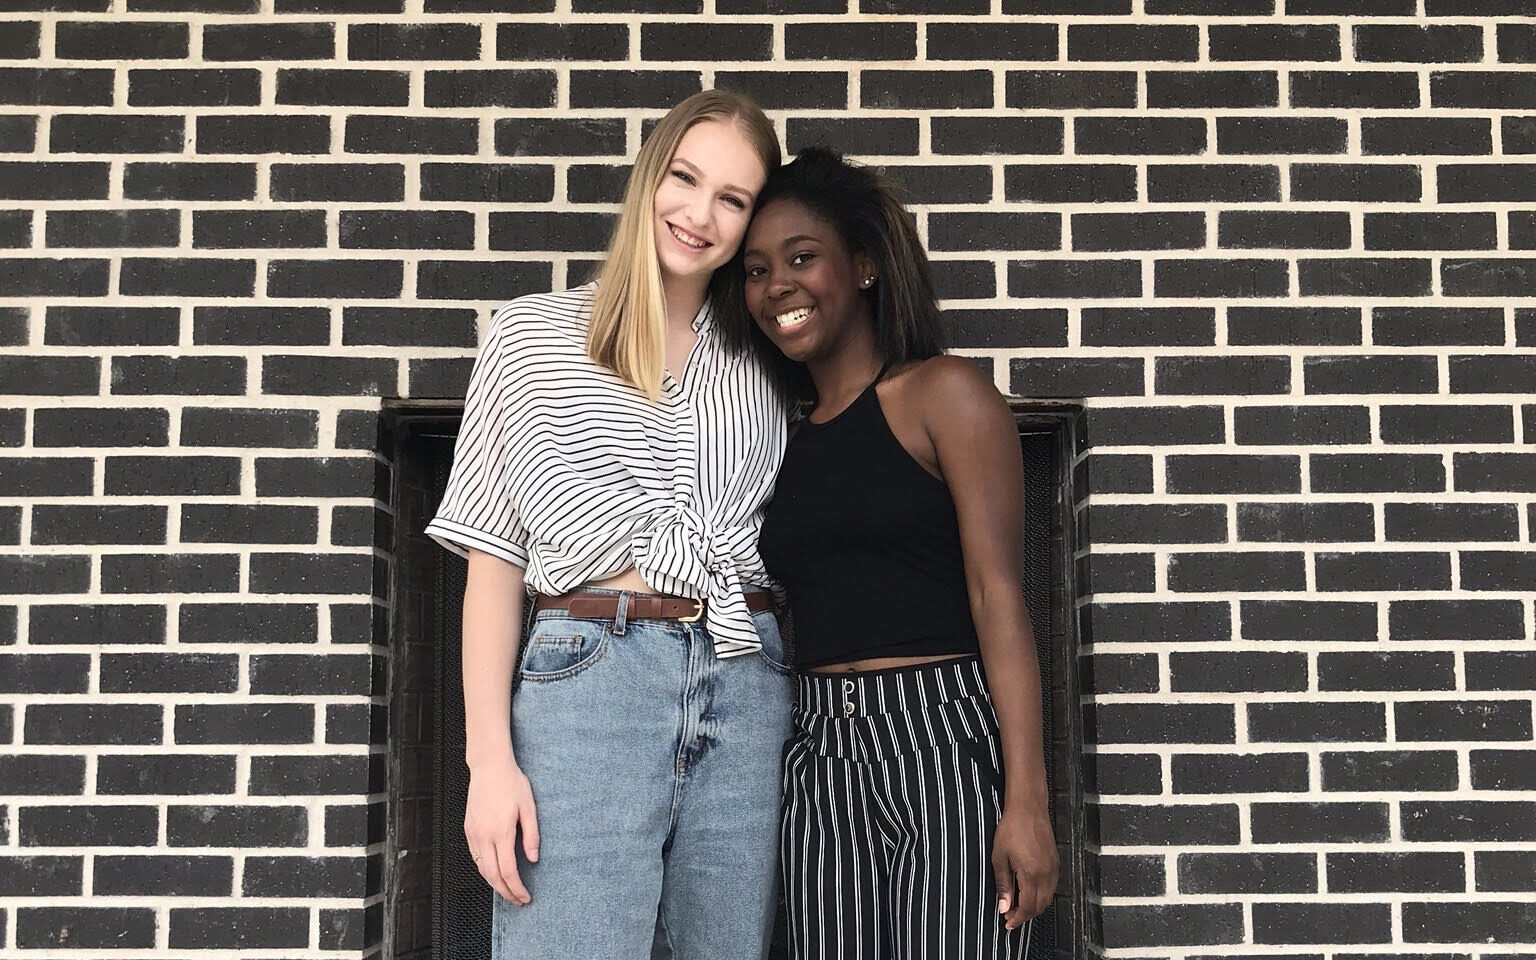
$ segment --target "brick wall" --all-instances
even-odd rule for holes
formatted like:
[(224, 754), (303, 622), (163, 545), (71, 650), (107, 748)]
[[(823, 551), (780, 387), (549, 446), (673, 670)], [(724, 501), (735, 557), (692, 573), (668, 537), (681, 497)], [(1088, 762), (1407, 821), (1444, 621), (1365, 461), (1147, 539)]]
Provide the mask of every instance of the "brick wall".
[(1086, 397), (1083, 624), (1101, 927), (1094, 937), (1112, 957), (1512, 957), (1536, 943), (1536, 754), (1532, 754), (1536, 321), (1536, 4), (1529, 0), (7, 0), (0, 8), (0, 745), (0, 954), (111, 949), (124, 956), (376, 954), (383, 847), (376, 838), (386, 608), (389, 472), (375, 451), (380, 397), (461, 397), (477, 333), (496, 302), (580, 280), (598, 252), (644, 121), (703, 84), (746, 88), (769, 106), (790, 149), (823, 139), (883, 166), (908, 187), (935, 259), (958, 351), (988, 360), (1000, 387), (1026, 397)]

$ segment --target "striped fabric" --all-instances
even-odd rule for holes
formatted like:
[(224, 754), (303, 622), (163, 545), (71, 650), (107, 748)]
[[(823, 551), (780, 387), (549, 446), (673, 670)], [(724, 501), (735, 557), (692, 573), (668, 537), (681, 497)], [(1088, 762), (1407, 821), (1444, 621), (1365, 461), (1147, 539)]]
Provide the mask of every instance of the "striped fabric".
[(990, 860), (993, 836), (1001, 811), (1001, 769), (996, 718), (977, 657), (939, 664), (851, 674), (801, 674), (794, 733), (786, 749), (781, 824), (781, 857), (791, 946), (796, 960), (1017, 960), (1026, 954), (1030, 924), (1008, 932), (996, 911), (997, 895)]
[(653, 590), (706, 600), (706, 621), (720, 658), (756, 651), (761, 647), (743, 596), (744, 585), (773, 586), (756, 548), (762, 514), (785, 446), (785, 411), (757, 360), (724, 349), (707, 303), (692, 323), (699, 336), (679, 382), (667, 374), (657, 403), (586, 356), (585, 339), (595, 283), (562, 292), (522, 297), (499, 309), (473, 369), (452, 471), (441, 505), (425, 531), (445, 547), (463, 555), (473, 547), (523, 567), (529, 589), (556, 595), (635, 567)]

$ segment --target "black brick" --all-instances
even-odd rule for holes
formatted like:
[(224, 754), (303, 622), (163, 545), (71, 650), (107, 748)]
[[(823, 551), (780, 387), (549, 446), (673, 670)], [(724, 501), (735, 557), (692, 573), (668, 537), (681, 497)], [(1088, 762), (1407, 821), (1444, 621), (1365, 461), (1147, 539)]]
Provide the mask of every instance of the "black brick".
[(332, 554), (262, 553), (252, 555), (249, 590), (253, 593), (367, 593), (373, 586), (373, 557), (364, 553)]
[(1125, 642), (1148, 643), (1171, 642), (1204, 642), (1225, 640), (1231, 637), (1229, 604), (1223, 602), (1180, 601), (1152, 603), (1096, 603), (1086, 609), (1093, 643)]
[(359, 69), (314, 69), (284, 68), (277, 71), (276, 103), (299, 105), (400, 106), (408, 104), (409, 77), (407, 73), (399, 71)]
[(363, 654), (350, 654), (319, 656), (307, 654), (259, 654), (251, 656), (250, 671), (250, 691), (254, 694), (338, 696), (349, 695), (367, 695), (372, 693), (373, 658)]
[(178, 243), (180, 232), (180, 215), (178, 211), (165, 209), (134, 209), (130, 210), (54, 210), (47, 213), (45, 243), (52, 248), (133, 247), (173, 247)]
[(1380, 416), (1380, 434), (1383, 441), (1390, 443), (1506, 443), (1513, 441), (1513, 411), (1508, 406), (1443, 405), (1399, 406), (1383, 405)]
[(1137, 108), (1137, 73), (1130, 71), (1075, 70), (1060, 71), (1029, 70), (1007, 72), (1005, 96), (1008, 108), (1076, 109)]
[(228, 896), (232, 889), (233, 860), (229, 857), (201, 856), (99, 856), (95, 858), (93, 872), (93, 892), (99, 895), (120, 896)]
[(172, 805), (167, 808), (167, 839), (171, 847), (193, 847), (204, 846), (237, 847), (302, 846), (307, 842), (308, 812), (300, 806), (182, 806)]
[(29, 796), (56, 795), (65, 796), (81, 794), (85, 788), (85, 758), (81, 756), (49, 755), (24, 755), (0, 756), (0, 775), (4, 775), (9, 791), (17, 795)]
[[(790, 60), (806, 60), (905, 61), (915, 59), (917, 46), (917, 26), (910, 22), (822, 22), (785, 24), (784, 43), (785, 56)], [(748, 40), (744, 49), (750, 54), (756, 53), (758, 44)], [(642, 35), (642, 55), (647, 59), (657, 59), (645, 51), (645, 35)], [(692, 55), (675, 57), (675, 59), (697, 59), (696, 46)], [(704, 49), (737, 49), (732, 44)], [(975, 53), (961, 59), (975, 59)], [(759, 59), (750, 55), (741, 59)]]
[(197, 553), (193, 554), (154, 554), (148, 555), (112, 554), (102, 558), (101, 569), (102, 592), (109, 593), (212, 592), (234, 592), (238, 590), (239, 560), (235, 555)]
[(1291, 166), (1290, 200), (1384, 202), (1399, 201), (1417, 202), (1422, 195), (1421, 175), (1418, 167), (1404, 164), (1299, 163)]
[(1155, 267), (1154, 292), (1159, 297), (1228, 297), (1281, 297), (1286, 295), (1290, 285), (1288, 263), (1283, 260), (1256, 259), (1181, 259), (1157, 261)]
[(1204, 247), (1206, 235), (1205, 214), (1197, 212), (1143, 212), (1139, 213), (1097, 213), (1073, 214), (1071, 218), (1072, 244), (1074, 250), (1098, 251), (1196, 249)]
[[(1136, 260), (1071, 259), (1067, 260), (1012, 261), (1008, 263), (1008, 291), (1010, 296), (1037, 299), (1080, 298), (1127, 298), (1140, 296), (1142, 284), (1140, 262)], [(1140, 358), (1136, 358), (1136, 393), (1140, 394)], [(1088, 395), (1101, 393), (1086, 383)], [(1124, 395), (1124, 387), (1110, 392)], [(1070, 395), (1084, 395), (1081, 390)]]
[(344, 148), (350, 153), (417, 154), (474, 154), (478, 149), (478, 122), (475, 118), (408, 117), (381, 115), (350, 116), (345, 123)]
[[(97, 793), (111, 795), (180, 795), (234, 793), (236, 786), (236, 758), (232, 756), (212, 756), (200, 754), (148, 754), (144, 755), (112, 754), (98, 757), (96, 784)], [(118, 656), (118, 660), (131, 660), (149, 655), (137, 653)], [(227, 659), (232, 662), (236, 659), (230, 654)]]
[(1519, 520), (1516, 506), (1511, 504), (1467, 503), (1390, 503), (1385, 506), (1384, 515), (1386, 540), (1393, 541), (1439, 542), (1514, 541), (1519, 539)]
[(1275, 201), (1280, 199), (1279, 173), (1277, 168), (1271, 165), (1229, 163), (1225, 164), (1183, 164), (1171, 165), (1149, 164), (1147, 171), (1147, 199), (1153, 202), (1193, 203), (1216, 202), (1248, 202)]
[(1191, 894), (1254, 894), (1313, 893), (1318, 890), (1317, 857), (1309, 853), (1190, 853), (1179, 855), (1177, 862), (1179, 892)]
[(842, 109), (847, 106), (846, 74), (835, 71), (781, 71), (767, 70), (745, 71), (721, 71), (715, 74), (717, 87), (746, 93), (766, 109)]
[(1226, 507), (1218, 504), (1100, 504), (1089, 507), (1089, 522), (1094, 543), (1217, 543), (1226, 541)]
[(1247, 726), (1250, 740), (1257, 742), (1292, 742), (1296, 743), (1386, 741), (1385, 706), (1380, 703), (1324, 702), (1251, 703), (1247, 707)]
[(194, 212), (193, 227), (193, 244), (199, 248), (233, 248), (237, 249), (323, 247), (327, 241), (326, 214), (324, 210), (199, 210)]
[(551, 267), (547, 263), (503, 260), (461, 260), (443, 261), (425, 260), (418, 263), (417, 298), (429, 300), (486, 300), (500, 302), (526, 294), (550, 290)]
[(1393, 640), (1521, 640), (1525, 638), (1524, 611), (1518, 600), (1469, 599), (1447, 599), (1443, 600), (1396, 600), (1389, 605), (1389, 634)]
[(1337, 803), (1253, 803), (1251, 810), (1252, 839), (1254, 843), (1351, 843), (1380, 842), (1388, 839), (1388, 805), (1384, 803)]
[(129, 71), (128, 105), (133, 106), (256, 106), (260, 101), (261, 74), (253, 69), (136, 69)]
[(1298, 457), (1287, 455), (1260, 455), (1204, 454), (1198, 455), (1172, 455), (1167, 458), (1167, 488), (1170, 493), (1300, 493), (1300, 465)]
[[(916, 155), (918, 151), (919, 124), (916, 118), (900, 117), (838, 116), (834, 117), (789, 117), (786, 122), (786, 149), (792, 154), (808, 146), (831, 145), (850, 154), (866, 155), (907, 156)], [(617, 151), (604, 151), (623, 153), (622, 144)]]
[(289, 61), (315, 59), (328, 60), (335, 56), (335, 38), (333, 24), (321, 22), (293, 22), (287, 23), (229, 24), (209, 24), (203, 28), (202, 49), (204, 59), (214, 61), (253, 61), (272, 60)]
[(1449, 71), (1430, 73), (1430, 101), (1433, 108), (1471, 108), (1529, 110), (1536, 106), (1536, 90), (1532, 90), (1522, 71)]
[(1449, 117), (1368, 117), (1361, 120), (1361, 148), (1364, 155), (1484, 155), (1492, 152), (1491, 120), (1484, 118)]
[[(1015, 61), (1054, 61), (1057, 55), (1058, 31), (1054, 24), (1031, 22), (1017, 22), (1001, 23), (993, 21), (982, 23), (965, 23), (929, 22), (926, 27), (926, 59), (930, 61), (961, 60)], [(947, 0), (934, 11), (948, 14), (960, 12), (955, 2)], [(860, 12), (869, 12), (869, 2), (861, 2)]]
[(1365, 213), (1364, 218), (1364, 245), (1367, 250), (1449, 250), (1494, 249), (1496, 245), (1496, 214), (1490, 213)]
[(390, 249), (472, 249), (474, 244), (474, 215), (465, 211), (398, 210), (371, 211), (343, 210), (340, 214), (340, 245), (345, 248)]
[(1087, 409), (1089, 439), (1094, 446), (1139, 445), (1185, 445), (1223, 442), (1225, 435), (1224, 414), (1219, 406), (1154, 406), (1116, 407), (1095, 405)]
[(1240, 504), (1238, 511), (1238, 539), (1242, 541), (1267, 542), (1349, 542), (1370, 541), (1374, 539), (1374, 516), (1370, 504), (1321, 502), (1317, 503), (1284, 503)]
[(553, 199), (553, 168), (544, 165), (515, 164), (423, 163), (420, 172), (422, 201), (520, 202), (541, 202)]
[(114, 71), (107, 69), (43, 69), (20, 67), (0, 68), (0, 103), (34, 105), (107, 106), (113, 102)]
[(1167, 357), (1156, 360), (1155, 389), (1159, 394), (1216, 395), (1283, 393), (1290, 389), (1290, 366), (1288, 358), (1276, 356), (1233, 355), (1221, 356)]
[(480, 29), (478, 24), (456, 23), (355, 23), (348, 27), (347, 55), (350, 60), (403, 60), (416, 61), (477, 60), (480, 54)]
[(1004, 190), (1006, 199), (1015, 202), (1072, 203), (1134, 201), (1137, 195), (1135, 167), (1127, 164), (1058, 164), (1033, 163), (1021, 165), (1007, 165), (1004, 170)]
[(161, 544), (166, 540), (166, 515), (164, 507), (129, 505), (55, 505), (39, 504), (34, 507), (31, 543), (36, 544)]
[(1216, 944), (1241, 942), (1243, 935), (1243, 915), (1241, 905), (1236, 903), (1210, 903), (1206, 904), (1162, 904), (1106, 906), (1102, 908), (1102, 941), (1105, 947), (1114, 948), (1147, 947), (1175, 940), (1188, 944)]
[[(1432, 842), (1530, 842), (1536, 839), (1536, 801), (1465, 801), (1405, 801), (1401, 803), (1402, 835), (1404, 840)], [(1484, 931), (1477, 936), (1486, 936), (1488, 932)], [(1466, 942), (1460, 937), (1454, 942)]]
[(1527, 891), (1536, 890), (1536, 863), (1526, 851), (1479, 851), (1474, 854), (1475, 888), (1478, 892), (1497, 891)]
[(1536, 590), (1536, 555), (1525, 551), (1462, 551), (1462, 588), (1468, 590), (1524, 591)]
[(328, 152), (331, 140), (331, 122), (329, 117), (306, 115), (219, 115), (199, 116), (196, 121), (196, 149), (199, 154), (323, 154)]
[(239, 681), (239, 663), (234, 655), (215, 654), (159, 653), (102, 655), (99, 684), (100, 690), (105, 693), (171, 692), (235, 692)]
[(1446, 296), (1470, 296), (1483, 297), (1530, 296), (1536, 293), (1536, 285), (1531, 278), (1536, 267), (1536, 258), (1460, 259), (1448, 259), (1442, 261), (1441, 271), (1442, 291)]
[(258, 756), (252, 758), (250, 794), (264, 796), (313, 795), (351, 795), (375, 792), (383, 788), (382, 782), (374, 782), (383, 769), (366, 756), (352, 754), (337, 756)]
[[(211, 257), (191, 258), (140, 258), (126, 257), (122, 260), (119, 282), (120, 290), (124, 295), (151, 296), (227, 297), (249, 297), (254, 293), (255, 265), (253, 260)], [(115, 369), (136, 366), (115, 361)], [(200, 365), (190, 362), (189, 369)], [(174, 358), (192, 360), (200, 358)]]
[[(399, 261), (387, 260), (344, 259), (340, 260), (272, 260), (267, 265), (267, 292), (269, 296), (289, 298), (392, 298), (400, 296), (403, 280), (403, 265)], [(263, 377), (266, 381), (272, 367), (264, 364)], [(327, 358), (339, 363), (342, 358)]]
[(1099, 807), (1100, 839), (1105, 846), (1132, 845), (1157, 845), (1180, 846), (1234, 844), (1239, 840), (1238, 807), (1233, 804), (1170, 805), (1165, 806), (1104, 804)]
[[(1453, 458), (1455, 473), (1455, 489), (1462, 491), (1506, 491), (1529, 492), (1536, 490), (1536, 455), (1516, 453), (1457, 453)], [(1526, 441), (1531, 442), (1532, 415), (1526, 412)]]
[(1290, 76), (1290, 104), (1294, 107), (1371, 108), (1406, 108), (1419, 106), (1418, 75), (1410, 72), (1365, 71), (1295, 71)]
[(1338, 61), (1341, 55), (1338, 27), (1329, 24), (1241, 25), (1213, 25), (1209, 27), (1209, 57), (1215, 61)]
[(179, 705), (175, 707), (175, 735), (177, 744), (242, 744), (253, 743), (276, 744), (310, 743), (314, 736), (314, 709), (310, 704), (292, 703), (263, 703), (255, 704)]
[[(1172, 788), (1175, 793), (1186, 794), (1305, 792), (1308, 786), (1308, 759), (1303, 753), (1208, 754), (1176, 754), (1172, 759)], [(1310, 892), (1311, 888), (1289, 891), (1283, 886), (1266, 890), (1189, 890), (1181, 878), (1181, 888), (1192, 892)], [(1314, 876), (1314, 871), (1307, 871), (1305, 875)]]
[[(1376, 604), (1369, 602), (1271, 600), (1243, 600), (1240, 606), (1243, 637), (1250, 640), (1317, 641), (1357, 641), (1378, 639)], [(1327, 504), (1299, 504), (1295, 506), (1331, 506)], [(1240, 505), (1240, 512), (1246, 508), (1260, 505)]]
[(1198, 27), (1191, 25), (1149, 25), (1105, 23), (1101, 24), (1071, 25), (1067, 28), (1068, 58), (1073, 61), (1193, 61), (1199, 58), (1200, 39)]
[(174, 950), (207, 949), (258, 949), (305, 948), (309, 944), (310, 910), (304, 907), (204, 907), (171, 909), (169, 913), (169, 947)]
[[(1319, 690), (1379, 691), (1453, 689), (1455, 684), (1454, 662), (1451, 654), (1435, 652), (1323, 652), (1318, 655)], [(1365, 586), (1355, 589), (1371, 589)]]
[(1502, 345), (1505, 340), (1504, 310), (1500, 308), (1468, 307), (1375, 307), (1372, 311), (1372, 339), (1374, 344), (1402, 346), (1459, 345)]
[(1316, 589), (1320, 591), (1409, 590), (1450, 589), (1450, 557), (1443, 553), (1398, 551), (1364, 551), (1351, 553), (1319, 553), (1315, 555)]
[(1529, 763), (1530, 755), (1527, 747), (1507, 750), (1474, 750), (1470, 752), (1471, 785), (1474, 789), (1519, 790), (1528, 791), (1536, 788), (1536, 768)]
[(1441, 701), (1399, 702), (1394, 705), (1397, 739), (1401, 741), (1453, 741), (1532, 740), (1531, 703), (1511, 700), (1489, 701)]
[(864, 70), (861, 75), (860, 88), (861, 106), (867, 109), (943, 110), (989, 108), (993, 106), (993, 83), (990, 71), (973, 71)]
[(1219, 117), (1216, 124), (1218, 151), (1225, 154), (1316, 154), (1343, 153), (1347, 145), (1347, 125), (1342, 119), (1311, 117)]
[(1263, 406), (1239, 407), (1234, 410), (1234, 438), (1238, 444), (1310, 444), (1370, 443), (1369, 411), (1364, 407), (1307, 405), (1303, 406)]
[(1010, 361), (1012, 392), (1021, 396), (1078, 396), (1141, 395), (1143, 391), (1142, 359), (1138, 358), (1015, 358)]
[(1265, 71), (1202, 70), (1198, 71), (1147, 71), (1147, 106), (1154, 108), (1271, 107), (1278, 104), (1278, 85), (1276, 73)]
[(626, 147), (625, 123), (621, 118), (554, 118), (530, 117), (496, 120), (494, 131), (496, 153), (501, 155), (524, 156), (588, 156), (624, 154)]
[(34, 605), (30, 609), (29, 640), (31, 644), (78, 644), (87, 636), (93, 644), (125, 643), (134, 644), (150, 644), (163, 643), (165, 639), (165, 607), (160, 605), (115, 604), (89, 605)]
[(156, 912), (149, 907), (87, 907), (71, 905), (56, 907), (21, 907), (16, 910), (16, 944), (22, 948), (59, 949), (145, 949), (154, 947), (156, 938)]
[[(1104, 154), (1127, 155), (1192, 155), (1204, 152), (1207, 141), (1206, 121), (1197, 117), (1117, 117), (1081, 116), (1073, 119), (1073, 145), (1078, 155)], [(1015, 152), (1009, 149), (998, 152)], [(935, 119), (935, 131), (939, 121)]]
[(624, 60), (628, 58), (629, 44), (628, 27), (622, 23), (534, 23), (497, 23), (496, 57), (503, 60)]
[[(427, 106), (462, 108), (498, 106), (524, 108), (551, 107), (555, 105), (555, 77), (552, 71), (520, 70), (456, 70), (452, 71), (426, 71), (424, 100)], [(459, 152), (476, 152), (472, 147)]]
[[(1322, 786), (1325, 791), (1338, 791), (1383, 793), (1454, 790), (1458, 788), (1459, 778), (1456, 753), (1450, 751), (1360, 751), (1356, 752), (1328, 752), (1321, 755)], [(1413, 889), (1408, 886), (1395, 889)]]
[(1095, 859), (1100, 881), (1094, 886), (1102, 895), (1110, 897), (1128, 896), (1161, 897), (1165, 892), (1165, 862), (1163, 856), (1122, 856), (1098, 855)]
[(188, 54), (188, 26), (182, 23), (116, 20), (97, 22), (66, 21), (58, 23), (55, 29), (54, 48), (56, 56), (63, 59), (131, 60), (138, 59), (184, 59)]
[(93, 114), (64, 114), (53, 117), (49, 126), (49, 149), (51, 153), (137, 153), (182, 152), (184, 118), (173, 115), (139, 114), (124, 116)]
[(168, 412), (162, 409), (146, 408), (115, 409), (111, 408), (55, 407), (38, 409), (34, 413), (33, 444), (40, 447), (107, 446), (165, 446), (168, 442)]
[(98, 162), (56, 161), (33, 162), (27, 161), (0, 162), (0, 198), (38, 200), (106, 199), (109, 168), (107, 164)]
[(1419, 493), (1438, 492), (1445, 489), (1445, 460), (1434, 453), (1329, 453), (1312, 456), (1312, 491), (1318, 493), (1361, 493), (1384, 492)]
[(17, 896), (41, 897), (78, 896), (82, 891), (83, 858), (66, 856), (2, 856), (0, 860), (0, 896), (10, 897)]
[(1393, 940), (1392, 923), (1392, 909), (1389, 904), (1353, 903), (1286, 903), (1265, 902), (1253, 904), (1253, 936), (1256, 943), (1292, 944), (1305, 943), (1389, 943)]
[(1162, 792), (1162, 760), (1155, 755), (1099, 753), (1093, 756), (1085, 771), (1086, 786), (1090, 791), (1109, 796), (1140, 795), (1156, 795)]
[(328, 343), (330, 334), (329, 310), (322, 307), (284, 307), (263, 305), (258, 307), (234, 306), (199, 306), (195, 308), (193, 342), (198, 344), (235, 345), (313, 345)]
[(22, 846), (153, 846), (158, 832), (158, 812), (154, 806), (127, 806), (83, 805), (70, 806), (24, 807), (18, 811), (18, 835)]
[(1244, 211), (1224, 211), (1219, 214), (1218, 229), (1218, 244), (1225, 248), (1270, 249), (1283, 248), (1318, 249), (1347, 249), (1351, 243), (1350, 217), (1346, 212)]
[(246, 372), (246, 358), (229, 356), (159, 356), (145, 355), (114, 358), (111, 371), (112, 393), (119, 395), (149, 395), (175, 392), (185, 395), (237, 395), (245, 392)]
[(177, 343), (180, 311), (176, 308), (146, 307), (48, 306), (45, 322), (44, 342), (51, 345), (75, 346), (80, 345), (168, 345)]
[(1429, 295), (1431, 286), (1431, 262), (1425, 259), (1403, 257), (1391, 258), (1361, 258), (1298, 259), (1299, 292), (1304, 296), (1379, 296), (1388, 297)]
[(367, 456), (339, 456), (322, 458), (304, 457), (257, 457), (256, 462), (256, 495), (261, 498), (276, 497), (342, 497), (369, 496), (376, 493), (375, 459)]
[(1200, 704), (1111, 703), (1095, 705), (1094, 711), (1099, 744), (1142, 743), (1231, 743), (1234, 739), (1234, 716), (1232, 706), (1225, 704)]
[(1381, 355), (1355, 356), (1336, 354), (1305, 358), (1303, 365), (1305, 391), (1309, 394), (1414, 393), (1434, 393), (1438, 388), (1438, 362), (1430, 356)]
[(570, 76), (569, 103), (574, 108), (598, 107), (602, 108), (643, 107), (663, 109), (700, 90), (700, 75), (695, 71), (573, 70)]
[(40, 51), (39, 46), (40, 24), (36, 22), (16, 21), (9, 21), (5, 35), (0, 37), (0, 58), (20, 60), (38, 58)]
[(368, 863), (364, 857), (254, 857), (247, 857), (242, 875), (242, 895), (249, 897), (360, 897), (366, 895), (365, 878)]
[(1459, 164), (1447, 163), (1439, 166), (1436, 174), (1437, 196), (1440, 203), (1530, 202), (1536, 198), (1536, 169), (1528, 164)]

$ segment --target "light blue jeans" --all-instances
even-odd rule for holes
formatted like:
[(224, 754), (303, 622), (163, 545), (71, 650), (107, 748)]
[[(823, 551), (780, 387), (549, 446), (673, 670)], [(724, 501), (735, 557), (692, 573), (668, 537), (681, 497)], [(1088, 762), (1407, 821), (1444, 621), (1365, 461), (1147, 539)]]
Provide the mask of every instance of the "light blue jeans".
[(495, 896), (492, 940), (495, 960), (647, 960), (656, 941), (666, 941), (675, 960), (752, 960), (765, 956), (775, 903), (781, 755), (790, 731), (793, 682), (774, 615), (770, 610), (754, 615), (764, 651), (718, 661), (705, 625), (663, 620), (590, 620), (540, 613), (532, 624), (512, 710), (516, 759), (532, 784), (541, 839), (539, 862), (518, 861), (532, 901), (520, 907)]

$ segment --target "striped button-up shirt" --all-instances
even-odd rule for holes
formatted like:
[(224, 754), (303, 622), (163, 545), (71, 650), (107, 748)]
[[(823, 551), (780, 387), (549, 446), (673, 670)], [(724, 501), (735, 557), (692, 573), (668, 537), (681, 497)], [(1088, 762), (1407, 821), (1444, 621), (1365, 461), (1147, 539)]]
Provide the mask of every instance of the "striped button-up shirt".
[(678, 381), (666, 373), (659, 401), (653, 401), (586, 354), (585, 338), (595, 286), (590, 284), (567, 291), (519, 298), (498, 310), (473, 369), (452, 471), (441, 505), (425, 532), (456, 554), (476, 548), (524, 568), (528, 588), (554, 596), (634, 568), (656, 591), (706, 600), (706, 619), (719, 657), (755, 652), (760, 646), (743, 593), (744, 586), (773, 586), (756, 546), (764, 505), (769, 498), (785, 444), (786, 415), (765, 371), (752, 355), (732, 353), (722, 345), (707, 303), (692, 323), (699, 337)]

